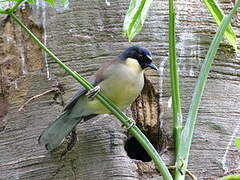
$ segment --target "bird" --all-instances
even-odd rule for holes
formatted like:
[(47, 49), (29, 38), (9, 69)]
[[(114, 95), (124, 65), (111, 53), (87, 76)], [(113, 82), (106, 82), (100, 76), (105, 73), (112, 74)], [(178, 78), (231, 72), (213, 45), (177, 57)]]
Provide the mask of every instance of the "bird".
[(65, 107), (62, 114), (43, 131), (38, 140), (40, 144), (45, 145), (46, 149), (51, 152), (52, 151), (62, 144), (63, 141), (80, 122), (86, 121), (100, 114), (112, 114), (95, 96), (100, 91), (109, 99), (122, 110), (128, 107), (140, 94), (144, 85), (144, 73), (146, 69), (152, 69), (158, 71), (157, 66), (152, 61), (152, 55), (150, 51), (144, 47), (135, 45), (127, 48), (118, 56), (112, 60), (105, 62), (101, 66), (89, 80), (89, 82), (95, 87), (89, 91), (82, 87), (72, 98)]

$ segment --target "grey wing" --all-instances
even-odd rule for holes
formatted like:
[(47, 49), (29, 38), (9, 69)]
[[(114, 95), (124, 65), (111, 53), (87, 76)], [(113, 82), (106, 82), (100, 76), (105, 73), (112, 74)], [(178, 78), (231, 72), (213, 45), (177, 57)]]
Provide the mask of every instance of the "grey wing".
[[(81, 87), (77, 92), (66, 105), (63, 110), (64, 111), (68, 111), (72, 109), (72, 108), (81, 96), (85, 94), (87, 91), (84, 87)], [(89, 81), (91, 85), (95, 86), (94, 85), (96, 84), (95, 81), (91, 80), (93, 81)]]
[[(113, 61), (108, 61), (103, 64), (96, 73), (95, 76), (92, 76), (89, 81), (91, 85), (92, 84), (94, 86), (98, 85), (98, 84), (106, 78), (106, 76), (104, 72), (108, 70), (108, 66), (109, 68), (114, 62), (115, 64), (116, 60), (111, 60)], [(87, 91), (83, 86), (72, 98), (65, 107), (63, 111), (68, 111), (72, 109), (72, 108), (78, 100), (79, 98), (80, 97), (86, 93)]]

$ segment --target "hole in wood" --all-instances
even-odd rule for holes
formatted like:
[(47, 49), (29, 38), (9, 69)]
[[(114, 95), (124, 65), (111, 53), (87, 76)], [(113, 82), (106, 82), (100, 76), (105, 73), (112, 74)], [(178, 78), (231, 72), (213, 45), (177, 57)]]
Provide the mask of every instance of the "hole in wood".
[(145, 84), (140, 96), (139, 96), (131, 106), (132, 114), (133, 119), (136, 121), (136, 124), (140, 130), (144, 133), (158, 152), (162, 152), (160, 151), (165, 148), (165, 142), (167, 142), (164, 134), (161, 128), (161, 120), (159, 119), (160, 115), (159, 95), (155, 90), (155, 88), (153, 84), (149, 79), (145, 78)]
[(128, 156), (132, 159), (140, 160), (144, 162), (150, 162), (151, 160), (150, 156), (147, 153), (144, 149), (134, 137), (132, 137), (126, 142), (125, 147), (125, 149), (127, 153)]

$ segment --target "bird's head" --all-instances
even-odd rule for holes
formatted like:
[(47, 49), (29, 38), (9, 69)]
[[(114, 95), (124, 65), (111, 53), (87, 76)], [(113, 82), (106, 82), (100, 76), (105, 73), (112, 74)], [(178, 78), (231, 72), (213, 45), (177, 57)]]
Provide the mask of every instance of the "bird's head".
[(132, 46), (128, 48), (120, 55), (120, 59), (124, 60), (128, 60), (129, 58), (137, 60), (138, 64), (140, 65), (143, 70), (148, 67), (155, 70), (159, 70), (158, 69), (152, 62), (152, 56), (151, 52), (147, 49), (143, 47), (139, 46)]

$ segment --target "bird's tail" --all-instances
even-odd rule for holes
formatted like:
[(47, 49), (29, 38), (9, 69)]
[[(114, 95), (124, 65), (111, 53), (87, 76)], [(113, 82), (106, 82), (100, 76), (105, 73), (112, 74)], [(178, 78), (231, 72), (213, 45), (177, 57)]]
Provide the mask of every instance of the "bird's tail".
[(48, 128), (44, 130), (39, 138), (39, 143), (45, 145), (48, 150), (51, 151), (53, 150), (60, 145), (63, 141), (63, 140), (71, 131), (81, 120), (83, 118), (73, 118), (68, 114), (70, 113), (66, 112), (63, 114), (51, 124), (50, 124)]

